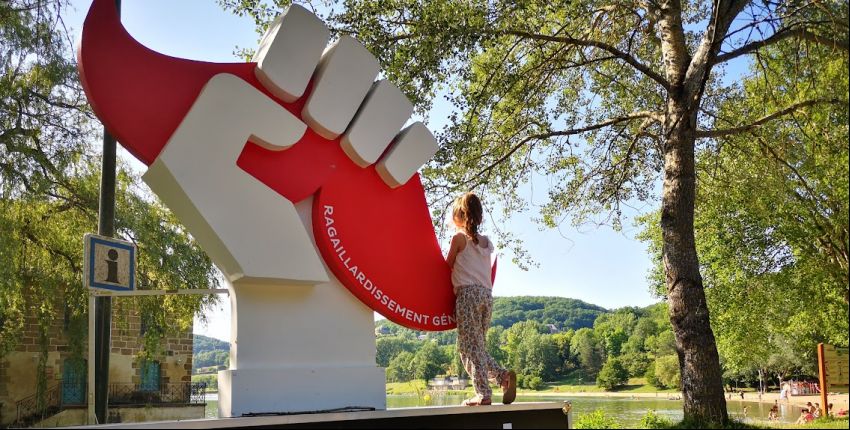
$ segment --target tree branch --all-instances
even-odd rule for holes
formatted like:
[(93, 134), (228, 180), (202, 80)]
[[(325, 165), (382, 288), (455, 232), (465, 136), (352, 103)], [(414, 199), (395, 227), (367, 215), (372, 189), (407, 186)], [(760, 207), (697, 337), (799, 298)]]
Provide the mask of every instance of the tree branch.
[(800, 109), (818, 104), (827, 104), (848, 105), (848, 100), (830, 99), (815, 99), (801, 102), (794, 104), (783, 109), (761, 118), (749, 124), (741, 126), (724, 129), (706, 130), (699, 130), (695, 133), (697, 138), (716, 138), (753, 130), (775, 119), (792, 113)]
[(692, 103), (698, 103), (701, 99), (710, 74), (714, 59), (721, 48), (723, 37), (727, 32), (734, 20), (748, 4), (746, 0), (720, 0), (715, 2), (712, 11), (710, 23), (707, 27), (702, 39), (687, 68), (684, 82), (687, 96)]
[(664, 64), (666, 77), (677, 89), (682, 85), (690, 60), (682, 20), (682, 8), (680, 0), (663, 0), (656, 3), (654, 7), (648, 10), (657, 10), (658, 18), (658, 30), (661, 42), (662, 57)]
[(772, 45), (789, 38), (794, 38), (811, 41), (823, 45), (838, 47), (846, 51), (850, 50), (850, 43), (846, 40), (838, 40), (820, 36), (809, 31), (805, 28), (800, 28), (794, 29), (787, 28), (779, 30), (771, 36), (763, 40), (752, 42), (730, 52), (719, 55), (715, 60), (715, 64), (723, 63), (730, 60), (756, 51), (766, 46)]
[(584, 127), (573, 129), (547, 132), (527, 136), (522, 140), (511, 148), (508, 152), (492, 163), (480, 171), (473, 177), (463, 182), (461, 185), (465, 185), (470, 183), (479, 178), (506, 160), (527, 143), (533, 140), (540, 140), (555, 137), (559, 137), (575, 135), (607, 127), (621, 123), (638, 119), (650, 119), (657, 122), (662, 122), (662, 117), (658, 112), (644, 111), (640, 111), (628, 115), (612, 118), (599, 123)]
[(579, 39), (567, 36), (554, 36), (531, 33), (523, 31), (510, 29), (502, 31), (485, 31), (486, 33), (500, 35), (511, 35), (536, 40), (541, 40), (567, 44), (576, 46), (593, 47), (601, 49), (622, 60), (658, 83), (667, 90), (671, 86), (666, 79), (646, 65), (642, 63), (630, 54), (619, 49), (613, 46), (599, 41), (591, 40)]

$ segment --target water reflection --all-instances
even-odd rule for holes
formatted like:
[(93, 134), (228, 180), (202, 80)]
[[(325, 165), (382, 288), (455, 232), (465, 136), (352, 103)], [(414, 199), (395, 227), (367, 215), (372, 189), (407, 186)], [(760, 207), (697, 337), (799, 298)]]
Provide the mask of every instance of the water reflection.
[[(549, 396), (528, 396), (518, 395), (516, 402), (561, 402), (567, 400), (572, 403), (572, 415), (574, 420), (597, 409), (603, 410), (607, 416), (615, 417), (625, 428), (636, 428), (649, 410), (655, 410), (657, 415), (674, 421), (681, 420), (683, 415), (681, 401), (662, 398), (592, 397)], [(449, 395), (436, 393), (429, 398), (420, 398), (414, 395), (395, 395), (387, 396), (387, 405), (389, 409), (406, 407), (459, 405), (467, 397), (463, 395)], [(730, 417), (747, 422), (758, 423), (767, 422), (767, 417), (772, 404), (732, 400), (726, 403)], [(794, 423), (799, 415), (799, 408), (780, 404), (780, 423)], [(217, 418), (217, 394), (207, 394), (206, 418)], [(501, 402), (501, 396), (494, 396), (493, 402)], [(743, 406), (747, 406), (747, 417), (743, 415)]]

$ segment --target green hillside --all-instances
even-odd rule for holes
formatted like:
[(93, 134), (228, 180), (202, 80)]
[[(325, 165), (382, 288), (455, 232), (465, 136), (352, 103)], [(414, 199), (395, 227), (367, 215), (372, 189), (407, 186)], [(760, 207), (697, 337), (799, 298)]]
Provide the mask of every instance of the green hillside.
[[(592, 328), (597, 317), (609, 312), (607, 309), (575, 299), (559, 297), (520, 296), (514, 297), (495, 297), (491, 322), (492, 327), (501, 326), (505, 328), (509, 328), (518, 322), (527, 321), (532, 321), (542, 324), (553, 324), (560, 330)], [(380, 320), (376, 322), (376, 327), (386, 325), (393, 334), (398, 331), (398, 326), (387, 320)]]
[(209, 368), (205, 371), (212, 371), (219, 368), (226, 368), (229, 363), (229, 357), (230, 343), (202, 335), (194, 334), (193, 357), (193, 373), (197, 373), (198, 369)]
[(196, 334), (194, 334), (193, 347), (193, 354), (218, 350), (226, 351), (229, 352), (230, 348), (230, 343), (218, 339)]
[(592, 328), (595, 320), (600, 315), (609, 311), (602, 307), (574, 299), (559, 297), (518, 296), (520, 297), (495, 297), (492, 319), (492, 326), (500, 326), (508, 328), (521, 321), (533, 321), (544, 324), (554, 324), (558, 329), (565, 330), (570, 329), (577, 330), (581, 328)]

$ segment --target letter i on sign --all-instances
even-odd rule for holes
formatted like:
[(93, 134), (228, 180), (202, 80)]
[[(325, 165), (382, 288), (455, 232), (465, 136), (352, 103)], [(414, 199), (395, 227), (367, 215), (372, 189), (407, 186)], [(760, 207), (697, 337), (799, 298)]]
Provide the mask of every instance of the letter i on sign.
[(106, 261), (107, 269), (107, 275), (105, 280), (104, 278), (104, 282), (119, 283), (118, 274), (118, 251), (114, 249), (109, 249), (107, 253), (108, 256)]

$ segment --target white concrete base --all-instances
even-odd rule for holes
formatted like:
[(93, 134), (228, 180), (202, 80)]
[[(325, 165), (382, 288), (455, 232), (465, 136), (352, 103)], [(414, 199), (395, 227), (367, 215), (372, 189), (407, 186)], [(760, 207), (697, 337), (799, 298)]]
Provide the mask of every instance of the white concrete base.
[[(335, 409), (355, 406), (386, 410), (385, 369), (377, 367), (375, 360), (376, 353), (373, 312), (350, 293), (330, 272), (326, 271), (329, 282), (315, 285), (271, 284), (239, 281), (229, 286), (232, 313), (231, 332), (230, 370), (219, 372), (219, 417), (238, 417), (248, 414), (273, 413), (289, 413)], [(312, 202), (311, 198), (297, 204), (296, 209), (305, 227), (310, 226)], [(312, 228), (306, 228), (307, 233), (313, 243)]]
[(379, 410), (386, 410), (385, 377), (385, 370), (376, 366), (314, 368), (225, 370), (218, 373), (219, 399), (219, 417), (238, 417), (251, 414), (325, 411), (343, 408), (373, 408)]

